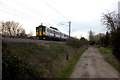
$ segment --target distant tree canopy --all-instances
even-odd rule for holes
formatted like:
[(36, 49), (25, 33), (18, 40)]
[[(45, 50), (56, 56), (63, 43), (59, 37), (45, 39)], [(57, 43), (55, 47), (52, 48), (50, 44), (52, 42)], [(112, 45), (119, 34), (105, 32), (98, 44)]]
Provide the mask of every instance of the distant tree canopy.
[(100, 45), (104, 47), (108, 47), (110, 45), (111, 37), (110, 39), (110, 35), (107, 31), (106, 34), (100, 33), (95, 35), (95, 33), (94, 35), (92, 31), (90, 31), (89, 34), (89, 44), (92, 45), (97, 44), (95, 45)]
[(89, 33), (89, 43), (90, 45), (94, 45), (95, 43), (94, 36), (94, 32), (90, 30)]
[(90, 30), (89, 33), (89, 41), (93, 41), (94, 39), (94, 32)]
[(25, 29), (23, 28), (22, 27), (18, 22), (10, 21), (6, 21), (8, 22), (1, 22), (2, 28), (2, 34), (5, 35), (12, 37), (15, 37), (18, 36), (16, 37), (21, 36), (26, 36)]

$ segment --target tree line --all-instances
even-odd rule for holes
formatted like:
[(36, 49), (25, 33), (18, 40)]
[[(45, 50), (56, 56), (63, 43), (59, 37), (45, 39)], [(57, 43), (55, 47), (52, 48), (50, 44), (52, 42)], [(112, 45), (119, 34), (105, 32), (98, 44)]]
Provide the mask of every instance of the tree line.
[(95, 45), (93, 44), (99, 45), (103, 47), (108, 47), (112, 48), (113, 55), (115, 55), (119, 60), (120, 58), (120, 21), (117, 19), (119, 19), (119, 15), (114, 12), (109, 12), (105, 14), (103, 14), (102, 18), (102, 22), (105, 26), (106, 25), (107, 30), (105, 34), (101, 33), (94, 35), (94, 32), (93, 31), (89, 31), (89, 44), (91, 45)]
[(33, 35), (33, 33), (31, 32), (28, 34), (26, 34), (25, 30), (18, 22), (12, 21), (5, 21), (7, 22), (1, 21), (2, 30), (2, 34), (3, 36), (16, 37), (22, 37), (23, 38), (28, 37)]

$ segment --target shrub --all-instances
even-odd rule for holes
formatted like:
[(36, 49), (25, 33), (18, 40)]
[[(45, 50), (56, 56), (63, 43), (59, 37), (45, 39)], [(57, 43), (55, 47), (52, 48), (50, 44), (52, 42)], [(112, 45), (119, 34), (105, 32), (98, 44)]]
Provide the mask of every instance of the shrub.
[(94, 45), (95, 43), (95, 41), (89, 41), (89, 45)]
[(22, 59), (18, 56), (16, 55), (18, 54), (12, 54), (9, 50), (7, 46), (7, 43), (6, 42), (2, 42), (2, 50), (3, 54), (2, 57), (3, 55), (2, 59), (3, 63), (2, 61), (2, 76), (3, 74), (2, 80), (27, 80), (25, 79), (30, 80), (36, 80), (42, 77), (42, 73), (36, 72), (38, 71), (24, 60)]
[(66, 42), (67, 44), (74, 47), (78, 47), (78, 48), (88, 44), (88, 42), (83, 36), (80, 40), (71, 38), (67, 39)]
[(116, 31), (117, 32), (113, 32), (111, 33), (112, 37), (112, 43), (113, 49), (113, 53), (119, 60), (120, 58), (120, 27), (118, 27)]

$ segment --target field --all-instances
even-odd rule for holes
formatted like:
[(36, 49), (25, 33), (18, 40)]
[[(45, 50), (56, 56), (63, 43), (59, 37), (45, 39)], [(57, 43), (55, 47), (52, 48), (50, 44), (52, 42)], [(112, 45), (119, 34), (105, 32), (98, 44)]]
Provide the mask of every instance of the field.
[[(3, 56), (3, 70), (6, 70), (3, 73), (4, 76), (3, 77), (9, 78), (13, 76), (14, 74), (14, 78), (12, 79), (18, 79), (16, 78), (23, 79), (31, 79), (36, 77), (37, 78), (55, 78), (58, 73), (68, 65), (69, 61), (73, 59), (73, 57), (74, 57), (87, 48), (85, 46), (80, 48), (70, 46), (63, 44), (41, 43), (23, 43), (3, 42), (2, 48)], [(68, 54), (68, 59), (70, 60), (67, 60), (67, 56)], [(14, 70), (11, 70), (12, 69)], [(10, 71), (12, 72), (9, 72)]]

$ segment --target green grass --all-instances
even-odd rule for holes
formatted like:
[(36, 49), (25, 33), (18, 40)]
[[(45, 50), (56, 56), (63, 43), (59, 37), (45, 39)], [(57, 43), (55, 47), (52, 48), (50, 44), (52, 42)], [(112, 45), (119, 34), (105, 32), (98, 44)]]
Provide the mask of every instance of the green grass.
[[(120, 72), (120, 62), (119, 62), (114, 58), (109, 58), (105, 61), (107, 62), (111, 65), (119, 72)], [(99, 48), (97, 47), (100, 53), (103, 54), (112, 54), (112, 50), (111, 50), (108, 48)]]
[(113, 60), (110, 59), (105, 60), (110, 64), (119, 72), (120, 72), (120, 62), (116, 61), (118, 60), (112, 59)]
[(112, 54), (112, 50), (111, 50), (108, 48), (98, 48), (99, 52), (102, 54)]
[(73, 58), (73, 59), (69, 61), (67, 67), (61, 70), (56, 77), (57, 78), (69, 78), (74, 69), (74, 67), (77, 62), (84, 52), (85, 50), (82, 51), (82, 52), (78, 54), (74, 57)]

